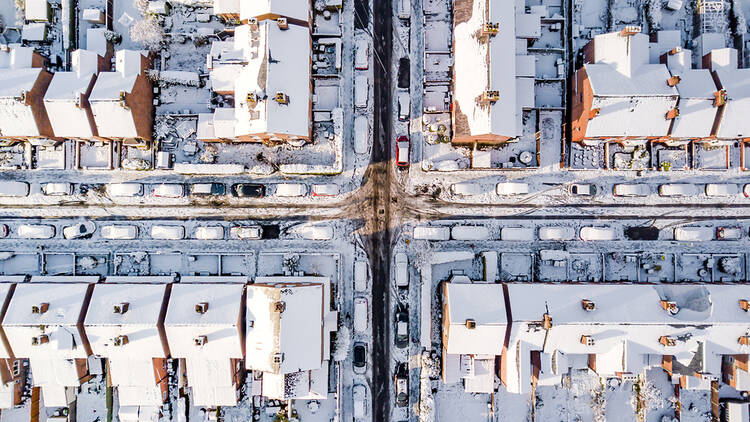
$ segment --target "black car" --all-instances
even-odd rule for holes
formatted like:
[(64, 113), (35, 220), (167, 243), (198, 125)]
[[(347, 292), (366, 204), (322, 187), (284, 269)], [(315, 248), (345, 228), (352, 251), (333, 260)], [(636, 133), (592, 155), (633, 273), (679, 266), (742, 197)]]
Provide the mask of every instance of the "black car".
[(408, 405), (409, 398), (408, 387), (408, 369), (406, 363), (401, 363), (397, 365), (394, 378), (395, 397), (396, 405), (399, 407), (403, 407)]
[(356, 342), (354, 346), (353, 351), (353, 364), (354, 372), (360, 374), (365, 372), (367, 356), (367, 348), (365, 344), (360, 342)]
[(220, 196), (225, 194), (225, 185), (222, 183), (197, 183), (190, 186), (190, 194), (197, 196)]
[(232, 195), (236, 197), (243, 197), (260, 198), (264, 197), (265, 193), (265, 186), (261, 184), (240, 183), (232, 186)]
[(395, 315), (395, 343), (396, 347), (400, 348), (404, 348), (408, 346), (409, 335), (408, 334), (408, 314), (403, 311), (397, 311)]

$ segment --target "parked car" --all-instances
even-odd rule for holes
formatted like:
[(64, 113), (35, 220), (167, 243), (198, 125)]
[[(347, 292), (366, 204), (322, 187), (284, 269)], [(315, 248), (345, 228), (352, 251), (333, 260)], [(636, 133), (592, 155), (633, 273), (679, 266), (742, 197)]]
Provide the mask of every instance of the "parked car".
[(19, 226), (17, 232), (19, 237), (25, 239), (49, 239), (55, 236), (55, 227), (51, 225), (37, 224), (24, 224)]
[(312, 196), (326, 196), (324, 197), (336, 196), (340, 193), (340, 189), (339, 185), (331, 183), (332, 184), (312, 184)]
[(586, 227), (582, 227), (580, 231), (580, 236), (581, 240), (588, 241), (606, 241), (617, 240), (618, 236), (617, 232), (614, 228), (608, 227), (596, 227), (588, 226)]
[(355, 373), (362, 374), (366, 371), (367, 352), (367, 348), (366, 344), (361, 342), (354, 343), (353, 352), (353, 369)]
[(181, 184), (160, 184), (155, 187), (153, 191), (153, 196), (157, 197), (174, 198), (179, 198), (184, 196), (184, 186)]
[(261, 226), (255, 225), (250, 226), (235, 226), (230, 229), (230, 236), (234, 238), (243, 239), (249, 239), (253, 240), (262, 238), (263, 231)]
[(450, 185), (450, 190), (453, 195), (462, 196), (477, 195), (482, 193), (480, 184), (472, 182), (461, 182)]
[(403, 311), (397, 311), (395, 314), (395, 343), (396, 347), (401, 348), (407, 348), (409, 340), (408, 327), (409, 320), (408, 317), (408, 313)]
[(91, 221), (85, 221), (69, 226), (63, 228), (63, 235), (65, 239), (78, 239), (91, 237), (96, 230), (96, 224)]
[(222, 183), (197, 183), (191, 185), (190, 190), (191, 195), (200, 196), (220, 196), (225, 194), (225, 185)]
[(367, 70), (369, 66), (369, 40), (365, 38), (361, 38), (355, 41), (354, 67), (358, 70)]
[(185, 231), (183, 226), (168, 226), (156, 225), (151, 227), (151, 238), (155, 239), (166, 240), (177, 240), (184, 239)]
[(368, 308), (368, 302), (366, 298), (361, 297), (357, 297), (354, 299), (353, 316), (354, 320), (353, 324), (355, 333), (364, 333), (367, 331), (369, 323)]
[(42, 191), (44, 195), (49, 196), (63, 196), (72, 195), (73, 191), (73, 185), (70, 183), (47, 183), (42, 185)]
[(397, 151), (396, 163), (397, 167), (404, 168), (409, 167), (409, 158), (410, 142), (407, 136), (402, 135), (397, 138), (396, 143), (396, 153)]
[(368, 266), (366, 261), (356, 261), (354, 264), (354, 290), (358, 292), (362, 292), (366, 291), (367, 287), (368, 271)]
[(307, 185), (303, 183), (283, 183), (281, 184), (277, 184), (276, 187), (275, 196), (280, 197), (299, 197), (307, 195)]
[(518, 195), (527, 194), (529, 191), (529, 186), (527, 183), (509, 182), (505, 182), (496, 184), (496, 193), (501, 196), (512, 195)]
[(29, 184), (25, 182), (15, 181), (0, 181), (0, 197), (26, 197), (29, 193)]
[(241, 183), (233, 185), (231, 191), (233, 196), (238, 197), (244, 197), (261, 198), (265, 196), (265, 186), (261, 184)]
[(737, 240), (741, 239), (744, 235), (744, 231), (739, 227), (718, 227), (717, 230), (717, 239), (722, 240)]
[(593, 196), (597, 194), (597, 189), (594, 184), (580, 183), (575, 183), (570, 185), (568, 189), (571, 194), (577, 196)]
[(647, 184), (615, 184), (613, 187), (613, 192), (614, 196), (629, 197), (639, 197), (648, 196), (650, 193), (650, 186)]
[(687, 241), (691, 242), (700, 241), (709, 241), (714, 239), (714, 229), (711, 227), (699, 227), (689, 226), (687, 227), (678, 227), (674, 229), (674, 239), (678, 241)]
[(408, 91), (400, 91), (397, 93), (398, 109), (399, 117), (398, 117), (400, 121), (408, 121), (410, 114), (410, 97)]
[(734, 184), (707, 184), (705, 188), (705, 192), (707, 196), (733, 196), (739, 194), (739, 189), (738, 185)]
[(397, 407), (403, 407), (408, 405), (409, 398), (408, 387), (408, 368), (406, 363), (399, 363), (396, 368), (394, 379), (395, 393), (395, 399)]
[(414, 227), (413, 234), (414, 239), (420, 240), (424, 240), (441, 241), (450, 239), (450, 228), (443, 226), (418, 226)]
[(201, 226), (196, 228), (195, 233), (195, 238), (202, 240), (219, 240), (224, 238), (224, 227), (220, 226)]
[(368, 149), (369, 131), (369, 123), (368, 118), (364, 116), (359, 115), (355, 117), (354, 124), (354, 135), (353, 146), (355, 154), (363, 154), (367, 153)]
[(366, 387), (360, 384), (352, 386), (353, 408), (353, 413), (354, 421), (358, 422), (365, 419), (368, 413), (367, 410), (367, 400)]
[(111, 225), (102, 227), (101, 232), (102, 238), (109, 239), (114, 239), (129, 240), (137, 238), (139, 230), (137, 226), (131, 225)]
[(573, 239), (575, 235), (575, 231), (572, 227), (556, 226), (549, 226), (545, 227), (539, 227), (539, 240), (545, 240), (564, 241)]
[(128, 197), (143, 196), (143, 185), (140, 183), (112, 183), (107, 185), (106, 190), (110, 197)]
[(401, 19), (410, 19), (411, 13), (411, 4), (410, 0), (398, 0), (398, 17)]
[(332, 239), (334, 235), (334, 231), (331, 226), (322, 224), (302, 224), (292, 228), (290, 231), (303, 239), (310, 240), (328, 240)]
[(750, 184), (745, 184), (743, 188), (743, 193), (745, 196), (750, 198)]
[(355, 107), (359, 108), (363, 108), (367, 107), (369, 94), (369, 80), (367, 76), (363, 75), (355, 76), (354, 93), (354, 103)]
[(395, 278), (396, 286), (401, 287), (408, 287), (409, 283), (408, 258), (406, 254), (402, 252), (395, 255)]
[(0, 224), (0, 238), (4, 238), (8, 236), (9, 232), (9, 227), (5, 224)]
[(680, 196), (695, 196), (701, 193), (697, 185), (691, 184), (679, 183), (674, 184), (663, 184), (659, 186), (659, 195), (667, 197)]

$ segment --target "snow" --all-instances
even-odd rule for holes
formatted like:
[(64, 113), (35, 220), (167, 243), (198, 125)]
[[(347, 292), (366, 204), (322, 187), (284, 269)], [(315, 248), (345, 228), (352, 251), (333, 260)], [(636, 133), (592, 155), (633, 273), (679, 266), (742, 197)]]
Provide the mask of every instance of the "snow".
[(251, 2), (245, 1), (240, 1), (240, 18), (244, 20), (253, 17), (258, 17), (270, 15), (274, 16), (276, 15), (300, 20), (306, 22), (310, 21), (311, 17), (310, 3), (306, 0), (260, 0)]
[(26, 20), (31, 21), (43, 21), (45, 22), (49, 20), (49, 13), (50, 6), (47, 0), (25, 0), (24, 3), (25, 16)]
[[(444, 289), (444, 301), (448, 312), (444, 314), (445, 320), (445, 328), (448, 332), (447, 336), (446, 353), (453, 354), (488, 355), (497, 355), (501, 354), (507, 326), (504, 297), (502, 286), (498, 284), (465, 284), (453, 282), (445, 285)], [(467, 320), (473, 320), (477, 326), (471, 329), (467, 327)]]

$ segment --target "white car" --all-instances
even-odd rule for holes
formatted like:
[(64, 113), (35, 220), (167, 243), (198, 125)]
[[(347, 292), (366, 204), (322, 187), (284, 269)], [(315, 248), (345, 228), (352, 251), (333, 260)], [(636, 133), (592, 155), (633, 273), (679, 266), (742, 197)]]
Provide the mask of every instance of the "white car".
[(595, 185), (586, 183), (575, 183), (570, 185), (568, 189), (571, 194), (575, 196), (592, 196), (596, 195), (597, 191), (597, 187)]
[(710, 227), (692, 227), (678, 227), (674, 229), (674, 239), (678, 241), (688, 241), (692, 242), (699, 241), (709, 241), (714, 239), (714, 228)]
[(307, 195), (307, 185), (302, 183), (284, 183), (276, 185), (276, 191), (275, 196), (280, 197), (301, 197)]
[(367, 415), (367, 398), (366, 389), (362, 384), (357, 384), (352, 387), (353, 409), (353, 416), (355, 421), (359, 421), (365, 419)]
[(220, 226), (201, 226), (196, 228), (195, 233), (195, 238), (202, 240), (219, 240), (224, 238), (224, 227)]
[(650, 195), (650, 186), (646, 184), (615, 184), (613, 187), (613, 193), (615, 196), (632, 197), (642, 197)]
[(356, 261), (354, 264), (354, 277), (353, 275), (354, 283), (354, 290), (358, 292), (362, 292), (366, 291), (367, 287), (368, 271), (368, 263), (365, 261)]
[(353, 310), (354, 320), (353, 324), (355, 333), (363, 333), (367, 331), (369, 322), (368, 311), (368, 302), (366, 298), (360, 297), (354, 298), (354, 306)]
[(69, 226), (63, 228), (63, 235), (65, 239), (74, 239), (85, 238), (91, 236), (96, 230), (96, 223), (89, 221), (85, 221)]
[(463, 196), (476, 195), (481, 194), (481, 187), (478, 183), (470, 182), (461, 182), (450, 185), (450, 189), (453, 195)]
[(340, 189), (339, 185), (335, 184), (313, 184), (312, 187), (312, 196), (336, 196), (340, 193)]
[(733, 196), (739, 194), (739, 186), (735, 184), (707, 184), (705, 190), (706, 196)]
[(23, 224), (18, 227), (18, 237), (26, 239), (49, 239), (55, 236), (55, 227), (51, 225), (37, 224)]
[(539, 239), (544, 240), (565, 241), (573, 239), (575, 235), (575, 231), (572, 227), (552, 226), (548, 226), (539, 228)]
[(175, 198), (179, 198), (184, 196), (184, 186), (181, 184), (161, 184), (154, 187), (153, 194), (154, 197)]
[(399, 91), (397, 95), (398, 106), (399, 118), (400, 121), (408, 121), (410, 114), (410, 99), (408, 91)]
[(354, 103), (355, 107), (360, 108), (367, 107), (369, 94), (369, 80), (367, 76), (361, 75), (355, 77), (354, 96)]
[(29, 184), (25, 182), (15, 181), (0, 181), (0, 197), (26, 197), (29, 193)]
[(108, 184), (106, 189), (109, 196), (112, 197), (132, 197), (139, 196), (143, 195), (143, 185), (140, 183), (111, 183), (113, 184)]
[(722, 240), (737, 240), (741, 239), (744, 235), (744, 230), (739, 227), (718, 227), (717, 230), (717, 239)]
[(395, 256), (395, 278), (396, 286), (401, 287), (407, 287), (409, 284), (409, 279), (408, 258), (405, 253), (397, 253)]
[(667, 197), (682, 196), (695, 196), (700, 194), (700, 191), (697, 185), (691, 184), (678, 183), (676, 184), (663, 184), (659, 186), (659, 195)]
[(504, 241), (534, 241), (534, 233), (532, 228), (524, 227), (502, 227), (500, 235), (500, 239)]
[(354, 67), (358, 70), (367, 70), (369, 66), (369, 41), (366, 39), (359, 39), (355, 41)]
[(166, 240), (179, 240), (184, 238), (185, 234), (185, 230), (183, 226), (168, 226), (156, 225), (151, 227), (151, 238), (155, 239)]
[(456, 240), (461, 240), (465, 241), (474, 240), (487, 240), (490, 236), (488, 228), (484, 226), (453, 226), (451, 229), (451, 239)]
[(257, 225), (251, 226), (235, 226), (230, 229), (230, 236), (235, 237), (241, 239), (261, 239), (263, 234), (262, 227)]
[(47, 196), (64, 196), (71, 195), (73, 191), (73, 187), (71, 183), (47, 183), (42, 185), (42, 192)]
[(367, 153), (368, 148), (369, 130), (369, 123), (368, 118), (364, 116), (359, 115), (355, 117), (354, 124), (354, 152), (357, 154), (363, 154)]
[(334, 231), (332, 227), (328, 225), (316, 224), (303, 224), (293, 228), (292, 232), (303, 239), (310, 240), (328, 240), (332, 239), (334, 235)]
[(101, 237), (106, 239), (110, 239), (131, 240), (137, 238), (139, 230), (137, 226), (131, 225), (111, 225), (102, 227), (101, 232)]
[(496, 187), (496, 193), (501, 196), (512, 195), (518, 195), (527, 194), (529, 191), (529, 186), (527, 183), (509, 182), (502, 183), (498, 183)]
[(416, 226), (414, 228), (413, 235), (414, 239), (421, 240), (432, 240), (436, 241), (449, 240), (450, 238), (450, 228), (442, 226)]
[(581, 240), (588, 241), (610, 241), (615, 240), (618, 238), (616, 230), (612, 228), (608, 227), (598, 227), (588, 226), (586, 227), (582, 227), (580, 231), (580, 236)]

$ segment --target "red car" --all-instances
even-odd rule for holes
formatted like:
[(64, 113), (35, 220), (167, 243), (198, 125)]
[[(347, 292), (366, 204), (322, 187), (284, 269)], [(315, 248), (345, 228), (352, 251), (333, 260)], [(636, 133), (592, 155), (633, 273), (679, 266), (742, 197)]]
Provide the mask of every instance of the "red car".
[(408, 137), (402, 135), (397, 138), (396, 143), (396, 165), (399, 167), (409, 167), (409, 157), (410, 143)]

